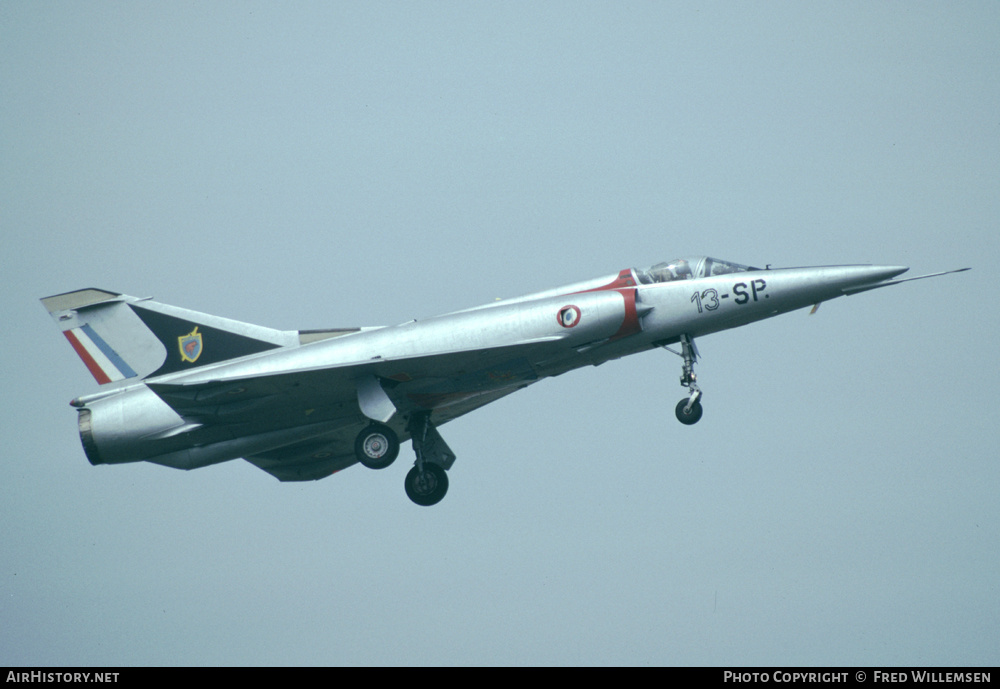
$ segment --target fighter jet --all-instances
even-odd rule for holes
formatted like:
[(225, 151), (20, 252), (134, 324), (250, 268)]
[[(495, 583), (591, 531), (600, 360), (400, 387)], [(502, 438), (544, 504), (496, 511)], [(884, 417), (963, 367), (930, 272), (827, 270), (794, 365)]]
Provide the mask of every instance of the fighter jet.
[(241, 458), (283, 481), (318, 480), (357, 463), (372, 469), (385, 469), (396, 459), (402, 442), (411, 441), (416, 461), (404, 480), (405, 491), (414, 504), (436, 505), (448, 492), (448, 473), (456, 457), (437, 429), (444, 424), (540, 380), (643, 351), (662, 348), (682, 357), (681, 385), (688, 391), (674, 409), (681, 424), (693, 425), (703, 416), (702, 397), (694, 369), (698, 356), (695, 339), (840, 297), (961, 270), (896, 280), (908, 267), (861, 265), (761, 269), (704, 256), (666, 262), (435, 317), (382, 327), (283, 331), (214, 316), (92, 287), (40, 300), (102, 389), (73, 400), (84, 451), (92, 465), (145, 461), (180, 469), (192, 469)]

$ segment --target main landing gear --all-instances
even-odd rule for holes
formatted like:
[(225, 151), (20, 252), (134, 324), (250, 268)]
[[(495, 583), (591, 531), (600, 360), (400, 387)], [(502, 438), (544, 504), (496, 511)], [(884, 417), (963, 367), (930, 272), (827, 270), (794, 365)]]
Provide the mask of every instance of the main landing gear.
[(407, 474), (404, 485), (407, 496), (416, 504), (422, 506), (431, 506), (441, 501), (447, 492), (449, 483), (446, 471), (455, 460), (455, 456), (430, 421), (430, 412), (413, 415), (408, 426), (416, 458), (414, 467)]
[(407, 496), (416, 504), (422, 506), (430, 506), (436, 504), (442, 500), (448, 489), (448, 478), (444, 469), (439, 465), (429, 462), (422, 462), (422, 469), (418, 464), (411, 468), (405, 479), (404, 486)]
[[(447, 492), (449, 483), (446, 471), (454, 462), (455, 456), (431, 422), (429, 412), (412, 415), (406, 430), (410, 434), (416, 458), (415, 465), (407, 474), (403, 485), (407, 495), (416, 505), (429, 506), (439, 503)], [(388, 467), (397, 457), (400, 445), (396, 433), (386, 425), (379, 423), (372, 423), (358, 434), (355, 443), (355, 456), (361, 464), (372, 469), (382, 469)]]
[(686, 425), (693, 425), (701, 419), (703, 411), (700, 401), (702, 393), (696, 382), (697, 377), (693, 370), (695, 362), (699, 356), (698, 351), (692, 338), (685, 334), (681, 336), (682, 352), (679, 353), (668, 347), (663, 348), (682, 357), (684, 361), (680, 381), (681, 385), (687, 387), (690, 393), (688, 397), (679, 401), (675, 409), (675, 413), (679, 421)]
[(400, 445), (396, 433), (390, 428), (382, 424), (372, 423), (357, 436), (355, 443), (355, 454), (359, 462), (366, 467), (372, 469), (384, 469), (391, 465), (398, 455)]

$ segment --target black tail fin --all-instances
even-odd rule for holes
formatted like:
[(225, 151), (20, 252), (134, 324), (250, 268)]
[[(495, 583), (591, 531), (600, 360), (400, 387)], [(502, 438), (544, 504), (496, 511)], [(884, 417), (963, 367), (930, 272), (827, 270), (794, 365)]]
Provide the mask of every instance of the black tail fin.
[(219, 362), (284, 346), (299, 344), (298, 332), (276, 330), (175, 307), (149, 300), (91, 288), (43, 298), (42, 303), (53, 317), (74, 349), (98, 382), (103, 385), (134, 378), (141, 379)]

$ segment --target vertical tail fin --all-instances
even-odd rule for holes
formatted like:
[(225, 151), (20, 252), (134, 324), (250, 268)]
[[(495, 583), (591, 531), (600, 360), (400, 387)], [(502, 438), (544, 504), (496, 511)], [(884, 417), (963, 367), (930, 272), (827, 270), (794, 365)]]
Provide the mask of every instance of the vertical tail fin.
[(61, 329), (64, 335), (99, 384), (104, 385), (180, 371), (298, 343), (298, 334), (294, 331), (281, 331), (188, 310), (100, 289), (89, 288), (44, 298), (40, 300)]

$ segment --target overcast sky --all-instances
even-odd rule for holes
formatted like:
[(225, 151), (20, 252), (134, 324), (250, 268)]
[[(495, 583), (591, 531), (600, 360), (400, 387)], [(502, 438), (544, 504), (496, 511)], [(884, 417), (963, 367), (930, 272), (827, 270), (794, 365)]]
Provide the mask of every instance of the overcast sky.
[[(0, 665), (406, 664), (1000, 665), (1000, 465), (997, 460), (1000, 219), (1000, 6), (995, 2), (754, 2), (42, 3), (0, 2), (0, 282), (2, 395), (0, 404)], [(440, 429), (457, 456), (448, 497), (433, 509), (414, 506), (402, 492), (412, 450), (386, 472), (355, 467), (315, 484), (284, 484), (241, 460), (186, 473), (148, 464), (91, 467), (81, 447), (69, 399), (98, 389), (37, 299), (91, 285), (282, 329), (392, 324), (682, 256), (701, 253), (751, 265), (904, 264), (915, 274), (972, 265), (974, 271), (843, 299), (699, 341), (705, 416), (697, 426), (683, 427), (674, 419), (681, 359), (653, 351), (540, 383)]]

